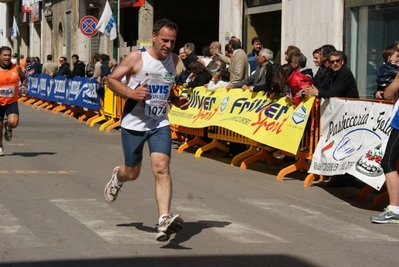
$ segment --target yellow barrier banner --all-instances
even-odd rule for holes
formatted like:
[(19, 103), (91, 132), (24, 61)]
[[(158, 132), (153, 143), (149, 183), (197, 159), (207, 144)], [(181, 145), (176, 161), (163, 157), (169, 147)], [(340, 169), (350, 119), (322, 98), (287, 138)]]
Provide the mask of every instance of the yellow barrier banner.
[(306, 99), (295, 108), (291, 105), (289, 100), (285, 97), (275, 100), (268, 99), (263, 92), (254, 93), (247, 90), (233, 89), (226, 91), (226, 89), (218, 89), (215, 91), (207, 91), (205, 87), (197, 87), (192, 92), (190, 96), (190, 104), (188, 110), (182, 110), (173, 106), (169, 113), (170, 123), (192, 128), (201, 128), (211, 126), (217, 126), (225, 128), (235, 132), (265, 145), (296, 154), (307, 123), (308, 118), (314, 101), (314, 97)]

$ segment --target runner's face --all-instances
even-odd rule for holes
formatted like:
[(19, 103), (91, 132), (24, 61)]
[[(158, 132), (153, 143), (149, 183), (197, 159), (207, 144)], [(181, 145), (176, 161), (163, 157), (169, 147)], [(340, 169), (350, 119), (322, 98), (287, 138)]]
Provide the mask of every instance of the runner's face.
[(168, 27), (162, 27), (157, 36), (153, 34), (152, 39), (153, 43), (153, 47), (159, 58), (161, 60), (165, 59), (172, 51), (174, 48), (176, 40), (176, 31), (172, 29), (166, 28)]
[(0, 62), (2, 66), (9, 66), (10, 63), (11, 65), (11, 51), (7, 50), (3, 50), (1, 54), (0, 55)]

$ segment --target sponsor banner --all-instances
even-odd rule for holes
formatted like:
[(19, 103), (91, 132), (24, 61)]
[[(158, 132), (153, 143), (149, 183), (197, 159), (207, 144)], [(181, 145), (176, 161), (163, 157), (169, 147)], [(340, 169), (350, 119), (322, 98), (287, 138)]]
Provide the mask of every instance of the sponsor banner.
[(389, 124), (390, 117), (392, 112), (392, 105), (379, 103), (354, 100), (344, 100), (336, 98), (332, 98), (321, 103), (321, 135), (318, 144), (314, 153), (309, 173), (331, 176), (348, 173), (352, 175), (378, 190), (381, 189), (385, 179), (381, 166), (381, 162), (389, 135), (392, 129)]
[(272, 101), (265, 96), (263, 92), (255, 93), (238, 89), (229, 90), (227, 93), (225, 89), (220, 89), (211, 92), (207, 91), (205, 87), (196, 87), (190, 95), (190, 102), (188, 110), (182, 110), (176, 107), (172, 107), (169, 113), (170, 123), (192, 128), (201, 128), (209, 126), (219, 126), (230, 130), (263, 144), (295, 154), (296, 154), (307, 123), (308, 117), (314, 101), (314, 98), (307, 99), (295, 108), (291, 105), (287, 104), (287, 99), (283, 97), (276, 101)]
[(95, 79), (91, 79), (82, 77), (75, 77), (72, 79), (66, 79), (65, 76), (57, 76), (53, 78), (45, 74), (35, 74), (35, 75), (27, 77), (27, 94), (33, 97), (36, 97), (48, 101), (61, 103), (67, 105), (72, 105), (95, 110), (100, 110), (99, 99), (97, 92), (98, 84)]

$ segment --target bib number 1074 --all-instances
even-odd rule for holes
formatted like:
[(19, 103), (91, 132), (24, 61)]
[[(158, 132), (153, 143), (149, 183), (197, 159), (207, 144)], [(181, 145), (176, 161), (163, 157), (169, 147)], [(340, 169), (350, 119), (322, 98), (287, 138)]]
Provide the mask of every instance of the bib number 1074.
[(166, 106), (155, 106), (147, 105), (147, 112), (150, 117), (156, 117), (166, 115), (167, 110)]

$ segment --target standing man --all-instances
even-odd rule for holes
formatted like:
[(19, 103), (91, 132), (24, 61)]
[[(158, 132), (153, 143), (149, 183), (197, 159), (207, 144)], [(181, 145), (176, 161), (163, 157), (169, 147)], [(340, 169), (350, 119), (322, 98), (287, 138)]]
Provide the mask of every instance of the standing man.
[(250, 66), (250, 73), (252, 74), (256, 69), (258, 65), (257, 60), (257, 58), (262, 47), (261, 39), (259, 37), (255, 37), (251, 39), (252, 48), (253, 48), (251, 52), (247, 55)]
[(53, 63), (53, 58), (51, 54), (47, 55), (47, 61), (43, 64), (42, 69), (42, 73), (45, 74), (49, 74), (57, 72), (58, 66), (54, 61)]
[[(3, 125), (5, 130), (4, 135), (4, 139), (7, 141), (11, 141), (12, 137), (12, 130), (18, 126), (19, 120), (18, 97), (19, 93), (18, 86), (21, 81), (21, 89), (25, 94), (26, 90), (26, 81), (25, 76), (20, 66), (15, 64), (11, 64), (11, 48), (3, 45), (0, 49), (0, 127), (1, 131), (0, 142), (0, 155), (3, 155), (4, 151), (2, 141), (3, 138), (2, 133)], [(7, 116), (7, 121), (3, 124), (5, 115)]]
[[(167, 19), (162, 19), (155, 22), (152, 35), (152, 47), (145, 51), (136, 50), (128, 54), (127, 56), (109, 77), (107, 81), (109, 88), (117, 94), (127, 99), (124, 109), (121, 125), (122, 145), (124, 153), (125, 162), (113, 170), (111, 179), (107, 184), (104, 191), (104, 195), (107, 202), (111, 203), (115, 201), (124, 182), (133, 181), (138, 178), (142, 164), (144, 143), (148, 141), (152, 168), (155, 178), (155, 194), (159, 216), (156, 241), (168, 241), (171, 234), (179, 233), (183, 226), (183, 218), (178, 214), (173, 216), (170, 212), (170, 208), (172, 193), (172, 183), (170, 173), (171, 141), (170, 124), (167, 116), (168, 100), (176, 106), (186, 110), (188, 106), (188, 98), (175, 96), (172, 89), (176, 72), (175, 68), (179, 60), (178, 56), (172, 53), (175, 44), (178, 29), (175, 23)], [(128, 84), (124, 85), (121, 81), (124, 76), (130, 77)]]
[[(241, 46), (241, 41), (236, 37), (231, 37), (228, 44), (229, 51), (232, 55), (229, 68), (230, 78), (230, 82), (234, 84), (244, 79), (249, 76), (248, 71), (249, 73), (249, 64), (247, 56)], [(219, 53), (219, 58), (223, 61), (227, 63), (229, 59)]]

